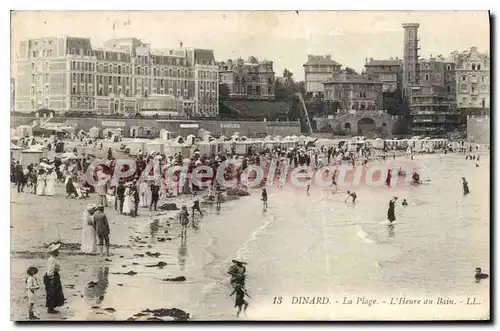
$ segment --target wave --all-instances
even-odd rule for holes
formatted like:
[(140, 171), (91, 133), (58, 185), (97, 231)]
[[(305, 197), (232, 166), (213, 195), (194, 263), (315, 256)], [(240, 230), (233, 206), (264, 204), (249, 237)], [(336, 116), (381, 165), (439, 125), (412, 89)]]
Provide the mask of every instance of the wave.
[(361, 226), (357, 225), (356, 226), (356, 234), (361, 240), (363, 242), (367, 244), (373, 244), (376, 242), (368, 237), (368, 234), (363, 230)]

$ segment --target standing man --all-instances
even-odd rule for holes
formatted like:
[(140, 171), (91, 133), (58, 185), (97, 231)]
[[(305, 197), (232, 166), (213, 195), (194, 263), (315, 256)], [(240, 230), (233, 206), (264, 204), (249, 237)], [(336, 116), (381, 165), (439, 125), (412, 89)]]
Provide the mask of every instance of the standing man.
[(23, 171), (22, 165), (20, 165), (19, 161), (16, 161), (15, 169), (14, 171), (15, 177), (15, 181), (17, 188), (17, 192), (19, 193), (23, 191), (24, 174)]
[(104, 212), (104, 205), (99, 205), (97, 210), (94, 214), (94, 224), (97, 235), (99, 239), (99, 243), (101, 256), (103, 256), (103, 248), (104, 242), (106, 245), (106, 253), (109, 257), (109, 236), (110, 232), (108, 220), (106, 215)]
[(100, 179), (102, 180), (99, 180), (96, 190), (96, 192), (98, 195), (98, 205), (106, 206), (107, 208), (107, 195), (106, 197), (107, 191), (107, 184), (105, 179)]
[(201, 217), (203, 217), (203, 215), (200, 208), (200, 202), (198, 197), (195, 192), (193, 195), (193, 199), (192, 212), (193, 222), (192, 226), (195, 227), (194, 219), (194, 215), (195, 211), (198, 211)]
[(123, 180), (120, 180), (118, 185), (116, 189), (116, 201), (118, 204), (117, 208), (115, 207), (116, 210), (119, 211), (120, 214), (123, 214), (123, 207), (125, 195), (125, 192), (126, 188), (124, 184)]
[(134, 212), (133, 217), (139, 216), (138, 213), (138, 209), (140, 200), (140, 196), (139, 191), (137, 185), (137, 180), (133, 180), (132, 187), (131, 185), (130, 191), (130, 195), (132, 195), (134, 200)]
[(159, 198), (159, 193), (160, 187), (153, 183), (150, 188), (152, 193), (151, 198), (150, 211), (152, 208), (154, 204), (154, 211), (157, 211), (157, 205)]

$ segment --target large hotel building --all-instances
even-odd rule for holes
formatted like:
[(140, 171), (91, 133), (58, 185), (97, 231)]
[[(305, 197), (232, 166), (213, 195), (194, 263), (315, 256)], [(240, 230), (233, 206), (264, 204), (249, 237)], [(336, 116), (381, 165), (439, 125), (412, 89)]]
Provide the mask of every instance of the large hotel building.
[[(135, 38), (113, 39), (106, 41), (102, 49), (93, 48), (89, 38), (60, 37), (56, 38), (32, 39), (21, 42), (17, 62), (17, 74), (15, 88), (15, 111), (30, 112), (45, 107), (58, 113), (71, 112), (90, 112), (98, 114), (133, 114), (144, 111), (157, 112), (172, 111), (183, 115), (212, 117), (218, 115), (218, 67), (212, 50), (184, 48), (165, 50), (154, 50), (150, 46)], [(159, 103), (154, 100), (167, 101)]]

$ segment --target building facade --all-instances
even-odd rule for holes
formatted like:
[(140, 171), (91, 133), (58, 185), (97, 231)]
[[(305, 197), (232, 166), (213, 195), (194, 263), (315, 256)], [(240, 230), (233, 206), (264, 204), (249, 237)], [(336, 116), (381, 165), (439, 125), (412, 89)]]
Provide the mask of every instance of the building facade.
[(365, 69), (366, 75), (374, 80), (377, 80), (383, 83), (383, 91), (384, 93), (397, 91), (396, 90), (401, 87), (402, 75), (402, 60), (398, 59), (380, 60), (375, 60), (371, 57), (369, 62), (367, 58), (366, 60)]
[(490, 58), (488, 54), (478, 52), (477, 47), (471, 47), (470, 51), (458, 52), (452, 53), (453, 60), (456, 64), (456, 92), (457, 106), (459, 110), (464, 110), (468, 113), (474, 113), (481, 110), (489, 111), (490, 105)]
[(402, 26), (404, 30), (404, 47), (403, 52), (404, 56), (403, 61), (403, 88), (405, 94), (409, 93), (411, 86), (418, 85), (419, 72), (419, 44), (418, 33), (419, 23), (404, 23)]
[(324, 83), (324, 100), (327, 101), (340, 103), (340, 107), (343, 112), (361, 110), (381, 110), (383, 103), (383, 83), (379, 81), (371, 79), (369, 77), (355, 73), (350, 73), (346, 71), (343, 71), (333, 77), (333, 79), (328, 82)]
[(273, 67), (273, 62), (265, 60), (261, 61), (252, 56), (246, 62), (242, 59), (230, 60), (219, 63), (219, 83), (227, 85), (230, 93), (228, 98), (239, 99), (273, 100), (275, 96), (274, 81), (275, 83), (275, 73)]
[(436, 136), (443, 136), (450, 132), (455, 130), (461, 123), (461, 119), (456, 109), (456, 87), (455, 62), (451, 59), (446, 59), (441, 56), (428, 58), (419, 60), (419, 70), (418, 85), (412, 86), (410, 103), (412, 130), (413, 135)]
[(332, 80), (334, 75), (340, 73), (341, 67), (342, 65), (331, 59), (331, 55), (320, 56), (316, 55), (308, 55), (308, 61), (303, 65), (305, 73), (305, 89), (306, 93), (311, 93), (314, 95), (321, 93), (324, 93), (324, 85), (322, 84)]
[(93, 48), (89, 38), (60, 37), (54, 38), (33, 39), (21, 42), (19, 56), (17, 63), (16, 110), (28, 112), (43, 108), (49, 108), (59, 113), (71, 111), (90, 112), (98, 114), (135, 113), (141, 110), (140, 106), (152, 95), (169, 95), (179, 100), (179, 113), (195, 116), (211, 117), (218, 115), (218, 68), (216, 64), (213, 51), (189, 48), (183, 48), (175, 50), (153, 50), (150, 46), (135, 38), (112, 39), (105, 42), (102, 49)]

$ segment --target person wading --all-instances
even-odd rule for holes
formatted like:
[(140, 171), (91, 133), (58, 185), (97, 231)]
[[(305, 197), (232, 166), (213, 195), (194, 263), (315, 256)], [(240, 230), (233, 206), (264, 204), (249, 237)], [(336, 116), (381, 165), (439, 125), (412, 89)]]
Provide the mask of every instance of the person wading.
[(182, 205), (181, 210), (179, 214), (179, 222), (181, 225), (181, 238), (185, 238), (187, 234), (187, 227), (189, 223), (189, 214), (186, 205)]
[(396, 220), (395, 213), (395, 204), (398, 198), (396, 197), (390, 200), (389, 205), (389, 206), (387, 214), (388, 219), (391, 223), (395, 221)]

